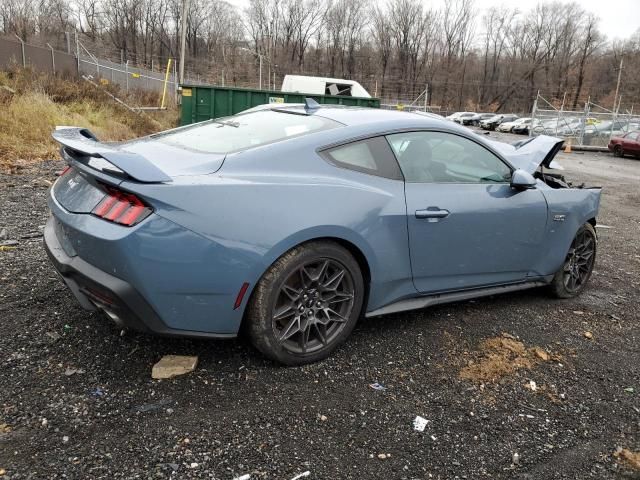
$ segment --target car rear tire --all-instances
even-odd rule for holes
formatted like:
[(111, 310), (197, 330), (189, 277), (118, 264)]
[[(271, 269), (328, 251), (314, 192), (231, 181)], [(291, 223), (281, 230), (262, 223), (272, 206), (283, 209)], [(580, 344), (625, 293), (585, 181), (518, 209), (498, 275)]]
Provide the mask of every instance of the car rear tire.
[(586, 223), (580, 227), (576, 234), (567, 254), (565, 261), (561, 269), (555, 274), (550, 286), (554, 295), (560, 298), (571, 298), (580, 294), (585, 287), (592, 273), (595, 262), (597, 246), (597, 239), (594, 227), (590, 223)]
[(253, 345), (266, 356), (275, 361), (292, 366), (316, 362), (329, 356), (350, 334), (359, 318), (363, 303), (365, 291), (363, 277), (358, 263), (348, 251), (336, 242), (323, 241), (306, 243), (294, 248), (279, 258), (263, 276), (253, 292), (248, 308), (244, 327)]
[(623, 157), (624, 155), (624, 151), (621, 145), (616, 145), (613, 150), (614, 156), (619, 157)]

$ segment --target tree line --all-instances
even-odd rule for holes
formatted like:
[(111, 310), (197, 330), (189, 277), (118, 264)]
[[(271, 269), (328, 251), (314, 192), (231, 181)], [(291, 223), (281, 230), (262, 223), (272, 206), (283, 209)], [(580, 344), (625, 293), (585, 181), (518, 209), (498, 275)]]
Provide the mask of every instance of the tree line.
[[(526, 10), (505, 6), (483, 9), (473, 0), (450, 0), (441, 8), (430, 8), (419, 0), (393, 0), (373, 2), (365, 0), (251, 0), (243, 11), (222, 0), (190, 0), (186, 20), (186, 71), (208, 82), (256, 86), (259, 54), (264, 64), (264, 86), (271, 86), (289, 72), (359, 80), (374, 95), (393, 101), (411, 102), (420, 96), (419, 105), (427, 104), (447, 110), (529, 111), (538, 91), (559, 106), (562, 101), (566, 109), (581, 109), (588, 98), (612, 109), (621, 58), (624, 62), (621, 78), (623, 103), (628, 106), (640, 98), (640, 32), (623, 41), (610, 42), (599, 29), (598, 18), (576, 2), (543, 1)], [(159, 65), (178, 56), (183, 0), (0, 0), (0, 31), (6, 35), (16, 34), (25, 41), (46, 41), (64, 48), (70, 41), (64, 32), (78, 32), (83, 43), (91, 45), (94, 54), (126, 59), (138, 65)]]

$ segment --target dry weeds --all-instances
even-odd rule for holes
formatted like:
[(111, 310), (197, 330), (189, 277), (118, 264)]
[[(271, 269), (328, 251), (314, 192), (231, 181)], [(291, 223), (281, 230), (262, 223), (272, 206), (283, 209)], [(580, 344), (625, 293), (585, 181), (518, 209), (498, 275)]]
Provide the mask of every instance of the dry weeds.
[[(77, 82), (21, 69), (8, 72), (0, 72), (0, 169), (11, 171), (22, 165), (57, 156), (57, 145), (51, 138), (51, 133), (56, 125), (79, 126), (91, 129), (102, 141), (122, 141), (176, 126), (178, 113), (174, 110), (158, 112), (152, 116), (136, 114), (117, 104), (101, 89), (82, 81)], [(130, 95), (125, 100), (135, 105), (154, 104), (153, 96), (145, 95)], [(122, 93), (110, 86), (111, 92), (122, 97)]]

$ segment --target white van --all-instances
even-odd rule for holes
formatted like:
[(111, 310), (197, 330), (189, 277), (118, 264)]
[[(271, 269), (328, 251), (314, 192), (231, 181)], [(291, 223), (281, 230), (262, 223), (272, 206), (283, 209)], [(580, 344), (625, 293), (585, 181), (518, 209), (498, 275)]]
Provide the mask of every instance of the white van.
[(358, 82), (351, 80), (295, 75), (285, 75), (282, 85), (281, 91), (285, 92), (314, 94), (340, 96), (348, 96), (366, 98), (371, 98), (371, 96)]

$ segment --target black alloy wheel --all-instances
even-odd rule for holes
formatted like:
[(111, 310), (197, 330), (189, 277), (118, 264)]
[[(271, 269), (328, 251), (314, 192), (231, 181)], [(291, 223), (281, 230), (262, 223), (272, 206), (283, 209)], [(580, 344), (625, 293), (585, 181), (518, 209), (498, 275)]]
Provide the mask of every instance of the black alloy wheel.
[(573, 240), (568, 252), (564, 263), (562, 267), (555, 275), (552, 281), (551, 286), (557, 297), (564, 298), (569, 298), (577, 296), (585, 287), (591, 276), (595, 262), (597, 246), (597, 239), (595, 230), (591, 224), (587, 223), (580, 227)]
[(295, 354), (313, 353), (332, 343), (345, 326), (354, 306), (354, 282), (348, 270), (336, 260), (324, 258), (301, 264), (281, 285), (272, 313), (272, 327), (277, 339), (286, 350)]
[(287, 365), (301, 365), (321, 360), (329, 356), (351, 333), (360, 315), (365, 296), (365, 285), (360, 265), (346, 248), (333, 241), (327, 240), (309, 242), (295, 247), (283, 255), (266, 271), (252, 293), (243, 322), (243, 329), (249, 336), (254, 346), (269, 358)]

